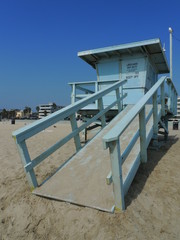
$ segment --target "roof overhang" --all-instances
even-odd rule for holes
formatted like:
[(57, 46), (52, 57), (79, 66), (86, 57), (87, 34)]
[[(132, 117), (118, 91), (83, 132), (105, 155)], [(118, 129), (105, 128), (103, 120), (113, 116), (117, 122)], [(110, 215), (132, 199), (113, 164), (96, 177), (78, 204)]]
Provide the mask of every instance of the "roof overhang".
[(169, 69), (166, 57), (162, 48), (161, 42), (159, 38), (155, 39), (154, 39), (137, 42), (130, 43), (113, 46), (101, 48), (90, 50), (79, 52), (78, 51), (78, 56), (88, 63), (89, 64), (90, 64), (94, 69), (97, 62), (102, 59), (114, 57), (118, 57), (118, 56), (123, 59), (123, 56), (128, 54), (131, 56), (140, 53), (146, 56), (148, 56), (155, 67), (158, 74), (160, 74), (169, 73)]

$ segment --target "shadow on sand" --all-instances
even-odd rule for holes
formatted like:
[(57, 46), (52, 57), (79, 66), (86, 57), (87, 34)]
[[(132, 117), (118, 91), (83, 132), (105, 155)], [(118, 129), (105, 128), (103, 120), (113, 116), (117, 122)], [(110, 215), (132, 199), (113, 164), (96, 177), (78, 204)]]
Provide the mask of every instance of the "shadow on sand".
[(167, 141), (165, 142), (164, 143), (164, 138), (160, 137), (159, 140), (161, 147), (157, 150), (148, 149), (147, 155), (148, 153), (148, 158), (147, 163), (143, 164), (141, 164), (131, 185), (127, 194), (125, 198), (125, 203), (127, 208), (130, 204), (131, 204), (133, 200), (137, 198), (140, 193), (141, 193), (148, 178), (150, 174), (151, 174), (158, 163), (162, 158), (168, 151), (171, 147), (172, 145), (176, 143), (179, 139), (176, 134), (175, 132), (173, 135), (169, 136)]

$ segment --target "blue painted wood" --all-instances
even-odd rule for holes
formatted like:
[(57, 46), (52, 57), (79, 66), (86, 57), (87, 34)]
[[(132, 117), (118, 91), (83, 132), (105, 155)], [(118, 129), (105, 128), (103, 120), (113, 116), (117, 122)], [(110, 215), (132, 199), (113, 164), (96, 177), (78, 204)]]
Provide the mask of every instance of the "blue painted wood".
[(124, 193), (124, 195), (126, 195), (131, 184), (135, 176), (135, 174), (136, 174), (140, 164), (140, 154), (138, 154), (138, 157), (137, 155), (136, 159), (133, 164), (132, 167), (131, 167), (129, 172), (125, 180), (124, 181), (123, 187)]
[[(118, 87), (116, 90), (116, 98), (117, 100), (120, 99), (120, 92)], [(117, 103), (118, 108), (118, 112), (120, 112), (122, 110), (121, 101), (118, 101), (118, 105)]]
[[(73, 131), (68, 135), (64, 138), (55, 143), (54, 145), (49, 148), (41, 154), (31, 161), (31, 163), (25, 164), (25, 169), (27, 172), (34, 168), (35, 167), (39, 164), (45, 159), (61, 147), (78, 134), (86, 128), (92, 123), (96, 121), (98, 119), (114, 106), (117, 102), (116, 100), (115, 102), (110, 105), (105, 109), (100, 112), (92, 118), (87, 121), (87, 122), (83, 124)], [(122, 98), (126, 96), (123, 96), (123, 97), (118, 100), (121, 101), (122, 101)]]
[[(21, 157), (22, 164), (25, 166), (26, 164), (30, 164), (31, 162), (31, 161), (28, 150), (27, 151), (27, 147), (25, 141), (24, 141), (19, 144), (17, 144), (18, 150)], [(27, 179), (29, 183), (31, 190), (32, 190), (38, 186), (37, 180), (33, 169), (30, 169), (26, 174)]]
[[(99, 82), (103, 81), (104, 83), (99, 87), (106, 87), (106, 82), (112, 79), (119, 80), (126, 79), (127, 81), (124, 87), (124, 90), (128, 95), (123, 104), (136, 104), (150, 88), (154, 85), (157, 80), (157, 75), (161, 73), (169, 73), (169, 69), (165, 55), (161, 45), (160, 39), (154, 39), (150, 40), (108, 47), (80, 52), (79, 51), (78, 56), (96, 69), (97, 75), (97, 81)], [(110, 96), (104, 96), (104, 105), (110, 104), (115, 94), (111, 94)], [(162, 63), (159, 66), (158, 61)], [(91, 109), (91, 106), (88, 107)]]
[(158, 109), (157, 94), (157, 90), (153, 95), (153, 138), (156, 142), (158, 138)]
[[(75, 114), (71, 114), (73, 115), (70, 115), (70, 119), (72, 130), (73, 131), (77, 130), (78, 128), (76, 120)], [(79, 133), (77, 133), (74, 137), (74, 142), (76, 147), (76, 151), (79, 151), (81, 149), (81, 145)]]
[[(122, 164), (123, 164), (130, 153), (136, 142), (139, 136), (139, 131), (138, 129), (130, 141), (128, 145), (122, 154), (121, 159), (122, 157)], [(147, 137), (146, 142), (146, 148), (147, 148), (149, 144), (151, 139), (152, 139), (153, 131), (150, 131), (150, 132)], [(153, 110), (152, 108), (146, 117), (146, 124), (147, 124), (152, 114)], [(112, 174), (111, 170), (106, 179), (110, 179)]]
[(139, 113), (139, 129), (140, 135), (139, 133), (140, 137), (140, 158), (141, 162), (146, 163), (147, 161), (147, 155), (146, 140), (146, 127), (145, 112), (145, 105)]
[[(158, 128), (158, 122), (161, 121), (161, 116), (165, 115), (165, 103), (164, 84), (167, 78), (163, 76), (151, 89), (125, 116), (121, 121), (104, 136), (103, 141), (104, 149), (112, 148), (112, 143), (114, 144), (117, 140), (118, 142), (121, 135), (137, 115), (139, 114), (139, 129), (134, 135), (127, 147), (124, 151), (122, 155), (120, 153), (113, 156), (117, 158), (117, 159), (113, 161), (118, 161), (119, 158), (122, 165), (123, 161), (124, 162), (131, 151), (139, 136), (140, 136), (140, 151), (132, 165), (124, 181), (123, 187), (124, 195), (126, 194), (140, 165), (140, 161), (145, 163), (147, 160), (147, 148), (152, 138), (154, 133), (157, 134)], [(153, 109), (149, 112), (148, 116), (145, 116), (145, 104), (150, 100), (148, 99), (153, 98)], [(146, 125), (153, 113), (153, 122), (155, 126), (151, 128), (147, 136), (146, 135)], [(158, 111), (157, 96), (157, 92), (160, 87), (161, 89), (161, 107)], [(170, 87), (171, 93), (175, 98), (176, 93), (169, 79), (168, 84), (172, 86)], [(113, 175), (115, 170), (112, 168), (112, 177)], [(169, 101), (174, 102), (174, 98)], [(119, 201), (121, 201), (121, 196), (119, 196)], [(109, 179), (111, 179), (110, 172), (109, 174)], [(172, 104), (168, 107), (171, 108)], [(113, 183), (114, 185), (114, 180)], [(121, 190), (122, 192), (122, 187)], [(120, 151), (120, 147), (119, 150)]]
[(166, 77), (161, 77), (158, 81), (142, 98), (131, 110), (131, 111), (127, 113), (125, 117), (123, 118), (121, 122), (112, 128), (110, 132), (105, 135), (103, 139), (104, 146), (105, 150), (108, 146), (107, 143), (113, 141), (117, 140), (119, 137), (125, 130), (128, 126), (133, 120), (136, 116), (142, 109), (144, 106), (152, 96), (166, 79)]
[[(93, 122), (99, 118), (106, 115), (104, 114), (109, 110), (116, 104), (123, 99), (126, 95), (119, 98), (110, 105), (104, 109), (102, 102), (102, 96), (110, 91), (116, 90), (118, 88), (124, 83), (118, 82), (109, 87), (109, 89), (106, 89), (94, 94), (88, 98), (83, 100), (68, 107), (45, 118), (22, 129), (18, 130), (13, 133), (13, 136), (16, 140), (24, 167), (26, 172), (27, 177), (31, 188), (35, 188), (38, 185), (34, 171), (34, 167), (36, 166), (46, 158), (51, 155), (51, 154), (62, 146), (72, 138), (74, 137), (75, 141), (76, 148), (77, 152), (81, 147), (80, 139), (79, 137), (79, 133)], [(60, 140), (41, 154), (31, 161), (25, 142), (25, 139), (30, 137), (54, 123), (60, 119), (63, 119), (64, 116), (70, 116), (72, 131), (69, 135), (64, 138)], [(95, 100), (99, 100), (100, 106), (100, 112), (88, 121), (79, 127), (77, 125), (75, 117), (75, 111), (80, 108), (85, 104), (89, 104), (89, 101), (93, 101)], [(72, 111), (74, 111), (72, 115)]]
[(139, 129), (134, 135), (126, 148), (122, 154), (122, 163), (124, 163), (129, 154), (134, 146), (139, 136)]
[(115, 209), (118, 210), (125, 210), (124, 193), (123, 188), (122, 169), (122, 160), (120, 151), (120, 147), (119, 140), (112, 142), (109, 144), (109, 148), (111, 164), (112, 173), (113, 187), (115, 203)]
[(161, 115), (164, 116), (165, 116), (165, 90), (164, 81), (161, 85)]
[[(103, 99), (101, 98), (99, 99), (98, 100), (98, 108), (100, 112), (103, 111), (104, 108), (103, 103)], [(101, 117), (101, 125), (103, 129), (106, 125), (106, 119), (104, 113)]]
[(93, 94), (90, 96), (64, 108), (50, 115), (27, 126), (16, 131), (14, 131), (12, 135), (16, 138), (17, 142), (20, 142), (31, 137), (59, 121), (64, 119), (64, 118), (68, 117), (84, 107), (100, 98), (124, 84), (126, 82), (125, 80), (111, 85), (108, 89), (105, 89)]

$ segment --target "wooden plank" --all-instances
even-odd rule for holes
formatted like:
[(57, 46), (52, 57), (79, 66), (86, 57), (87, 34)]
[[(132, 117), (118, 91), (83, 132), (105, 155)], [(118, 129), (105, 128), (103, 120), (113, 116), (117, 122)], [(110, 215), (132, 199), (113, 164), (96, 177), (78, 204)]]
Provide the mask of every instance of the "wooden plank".
[(104, 136), (103, 141), (105, 150), (107, 147), (107, 143), (118, 139), (120, 135), (124, 132), (130, 123), (134, 120), (137, 115), (152, 96), (166, 79), (166, 77), (161, 77), (155, 85), (143, 96), (133, 108), (134, 109), (131, 109), (123, 120), (118, 124), (113, 127), (109, 133)]
[(24, 140), (29, 138), (45, 129), (59, 121), (64, 119), (64, 118), (68, 117), (84, 107), (89, 104), (102, 97), (108, 93), (114, 90), (118, 87), (122, 85), (127, 81), (125, 80), (124, 80), (111, 85), (111, 86), (105, 89), (93, 94), (90, 96), (77, 102), (62, 109), (50, 115), (27, 126), (13, 132), (13, 137), (15, 137), (17, 142), (20, 142)]
[[(17, 144), (19, 153), (21, 157), (21, 160), (24, 167), (26, 164), (30, 164), (31, 162), (31, 161), (28, 150), (27, 151), (27, 147), (25, 141), (24, 141), (22, 142), (20, 143), (22, 144)], [(33, 169), (30, 169), (27, 173), (26, 171), (26, 176), (30, 186), (31, 190), (32, 190), (38, 186), (37, 180)]]
[(133, 180), (136, 174), (140, 164), (140, 155), (139, 153), (135, 160), (127, 175), (126, 176), (125, 180), (124, 181), (123, 187), (124, 191), (125, 196), (126, 195)]
[[(105, 211), (112, 212), (114, 209), (115, 202), (114, 201), (113, 184), (107, 186), (106, 179), (106, 175), (110, 172), (111, 168), (108, 150), (103, 150), (102, 143), (102, 139), (105, 134), (116, 124), (124, 117), (133, 106), (128, 106), (116, 117), (92, 140), (83, 148), (60, 170), (51, 178), (40, 187), (36, 188), (34, 191), (35, 194), (42, 196), (48, 197), (53, 199), (66, 201), (72, 203), (84, 206), (86, 206), (98, 209)], [(128, 157), (122, 166), (122, 173), (123, 185), (129, 171), (132, 167), (137, 156), (140, 150), (139, 140), (138, 139), (135, 145)], [(131, 124), (127, 130), (123, 134), (120, 139), (121, 143), (121, 152), (123, 152), (126, 148), (130, 139), (133, 137), (134, 133), (138, 130), (139, 127), (138, 116)], [(153, 122), (152, 116), (147, 125), (147, 135), (149, 132), (152, 127)], [(146, 110), (146, 116), (148, 116), (153, 106), (149, 106)]]
[[(98, 100), (98, 108), (100, 112), (104, 110), (103, 101), (103, 99), (101, 98), (99, 99)], [(104, 113), (101, 117), (101, 123), (103, 129), (106, 125), (106, 120), (105, 115)]]
[[(72, 130), (73, 131), (77, 130), (78, 128), (75, 116), (75, 112), (74, 114), (70, 115), (70, 119)], [(79, 133), (77, 133), (74, 137), (74, 142), (76, 147), (76, 151), (79, 151), (81, 149), (81, 145)]]
[[(106, 185), (106, 177), (111, 168), (109, 154), (108, 150), (104, 151), (102, 144), (102, 138), (107, 131), (122, 118), (133, 106), (128, 106), (116, 117), (92, 140), (74, 156), (72, 158), (67, 164), (52, 177), (41, 186), (32, 191), (36, 194), (54, 199), (61, 200), (80, 205), (94, 208), (99, 209), (110, 212), (114, 211), (114, 202), (113, 185)], [(125, 144), (127, 143), (125, 140)]]
[(147, 161), (147, 156), (146, 141), (146, 124), (145, 111), (145, 107), (144, 107), (139, 114), (139, 124), (140, 140), (140, 156), (141, 162), (146, 163)]
[(118, 111), (119, 113), (122, 109), (121, 106), (122, 108), (120, 100), (120, 92), (118, 87), (116, 90), (116, 99), (119, 101), (117, 103), (118, 107)]
[(115, 209), (118, 210), (123, 210), (125, 209), (124, 194), (123, 184), (122, 171), (122, 161), (120, 149), (120, 144), (118, 139), (117, 141), (116, 141), (109, 143), (109, 148), (111, 165), (112, 173), (113, 188), (114, 196)]
[[(65, 144), (72, 138), (74, 137), (79, 133), (85, 129), (92, 123), (95, 121), (104, 114), (106, 114), (104, 113), (113, 107), (111, 106), (114, 106), (116, 102), (117, 101), (115, 101), (106, 108), (100, 112), (92, 118), (87, 121), (87, 122), (83, 124), (73, 131), (68, 135), (64, 138), (55, 143), (54, 145), (50, 147), (45, 151), (34, 159), (29, 163), (25, 164), (25, 169), (27, 172), (29, 171), (36, 166), (53, 153)], [(121, 97), (120, 100), (122, 99)], [(125, 97), (124, 95), (123, 97)]]
[[(164, 81), (161, 85), (161, 115), (164, 116), (165, 116), (165, 88), (164, 90), (165, 86), (164, 88)], [(171, 101), (172, 103), (172, 100)]]

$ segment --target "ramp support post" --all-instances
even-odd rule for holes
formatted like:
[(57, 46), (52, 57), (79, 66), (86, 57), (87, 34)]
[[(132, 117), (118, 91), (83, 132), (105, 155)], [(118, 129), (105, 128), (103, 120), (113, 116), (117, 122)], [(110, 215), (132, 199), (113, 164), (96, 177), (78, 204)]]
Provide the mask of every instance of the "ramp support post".
[[(21, 162), (22, 160), (23, 166), (24, 166), (30, 163), (31, 163), (31, 161), (28, 150), (27, 151), (27, 147), (25, 141), (25, 140), (20, 143), (17, 143), (18, 150), (21, 157)], [(38, 186), (37, 180), (35, 174), (33, 167), (32, 169), (27, 172), (26, 173), (27, 179), (31, 189), (32, 190)]]
[(170, 111), (171, 101), (171, 86), (169, 82), (167, 82), (168, 88), (168, 108)]
[[(99, 81), (95, 82), (95, 92), (96, 94), (99, 90), (98, 82)], [(96, 107), (98, 110), (98, 100), (95, 101)]]
[(121, 111), (121, 107), (120, 96), (120, 92), (118, 87), (116, 90), (116, 97), (117, 101), (118, 111), (119, 113)]
[[(165, 117), (165, 126), (168, 131), (168, 117)], [(168, 132), (165, 131), (164, 140), (167, 141), (168, 137)]]
[(164, 81), (161, 85), (161, 116), (165, 116), (165, 96), (164, 85)]
[(111, 164), (112, 174), (113, 187), (115, 202), (115, 209), (118, 210), (125, 210), (124, 193), (123, 185), (122, 172), (122, 159), (120, 151), (120, 145), (119, 138), (118, 140), (110, 142), (108, 144), (110, 155)]
[(177, 101), (175, 89), (173, 89), (173, 113), (175, 116), (176, 112), (176, 107)]
[(153, 96), (153, 145), (157, 146), (158, 144), (158, 108), (157, 95), (157, 91), (156, 91)]
[(143, 107), (139, 114), (139, 123), (140, 139), (140, 154), (141, 162), (146, 163), (147, 161), (147, 156), (146, 141), (146, 122), (145, 111), (145, 107)]
[[(75, 136), (74, 135), (74, 140), (76, 148), (76, 151), (79, 151), (81, 148), (80, 138), (79, 133)], [(72, 114), (70, 117), (70, 119), (72, 130), (73, 131), (77, 129), (77, 124), (75, 116), (75, 114)]]
[[(98, 98), (98, 108), (101, 112), (104, 108), (103, 105), (103, 101), (101, 97), (99, 100)], [(101, 118), (101, 123), (103, 129), (106, 125), (106, 122), (105, 115), (104, 113)]]

